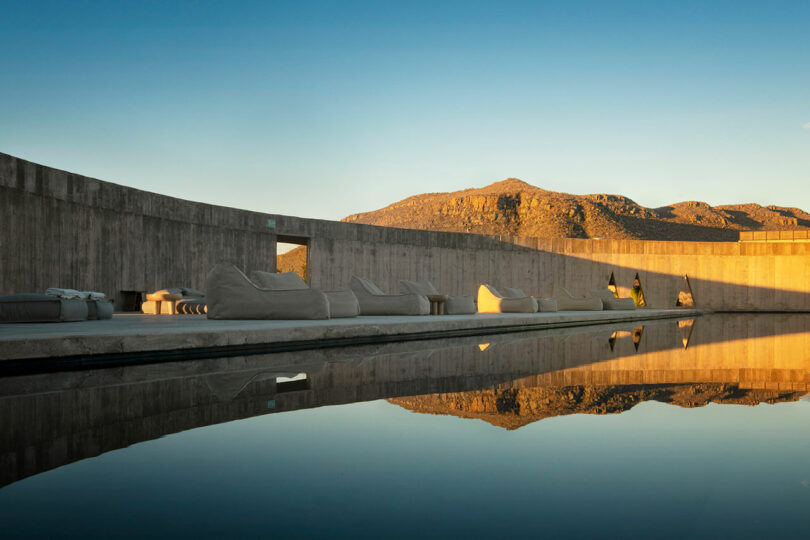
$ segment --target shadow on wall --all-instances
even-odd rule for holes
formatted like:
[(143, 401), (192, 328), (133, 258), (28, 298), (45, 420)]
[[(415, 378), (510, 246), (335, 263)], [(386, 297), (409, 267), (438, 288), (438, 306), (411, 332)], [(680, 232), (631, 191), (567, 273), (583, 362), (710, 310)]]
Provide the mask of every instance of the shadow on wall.
[[(607, 288), (614, 292), (615, 297), (632, 297), (637, 306), (661, 309), (682, 308), (698, 308), (718, 311), (743, 312), (810, 312), (810, 292), (763, 285), (730, 283), (712, 279), (698, 278), (690, 274), (673, 274), (580, 259), (576, 259), (563, 265), (572, 270), (563, 277), (555, 276), (551, 284), (545, 283), (540, 286), (542, 296), (553, 296), (562, 286), (581, 296), (586, 296), (590, 289)], [(762, 282), (774, 281), (774, 277), (763, 275)], [(803, 280), (797, 280), (794, 285), (802, 288)], [(551, 254), (557, 258), (566, 258), (565, 254)], [(580, 275), (580, 279), (570, 279), (571, 274)], [(741, 275), (748, 269), (742, 268)]]
[[(644, 255), (639, 256), (638, 266), (594, 260), (562, 253), (526, 249), (535, 253), (538, 260), (536, 267), (530, 270), (528, 277), (537, 276), (532, 284), (525, 284), (527, 294), (545, 297), (555, 296), (562, 287), (580, 296), (587, 296), (591, 290), (608, 288), (618, 297), (632, 297), (637, 305), (660, 309), (691, 307), (720, 311), (739, 311), (810, 312), (810, 292), (801, 289), (810, 288), (810, 257), (798, 255), (785, 257), (756, 256), (716, 257), (710, 260), (695, 256), (684, 257), (684, 261), (676, 261), (677, 257), (661, 257), (650, 264)], [(709, 273), (713, 266), (717, 266), (717, 273), (728, 275), (737, 282), (731, 282), (695, 276), (692, 272)], [(655, 265), (677, 267), (679, 271), (669, 272), (651, 269)], [(525, 277), (513, 273), (509, 279), (516, 282)], [(629, 256), (620, 254), (616, 258), (620, 260)], [(506, 281), (500, 275), (495, 281)]]
[[(310, 267), (312, 286), (326, 290), (344, 288), (352, 275), (369, 278), (385, 291), (399, 291), (399, 280), (430, 280), (443, 295), (475, 295), (480, 284), (487, 283), (497, 288), (518, 287), (534, 297), (555, 297), (563, 287), (578, 296), (588, 296), (591, 290), (615, 286), (615, 293), (622, 297), (632, 297), (636, 278), (643, 298), (638, 298), (639, 305), (659, 309), (693, 306), (710, 310), (747, 311), (810, 311), (810, 244), (784, 245), (742, 245), (738, 243), (705, 243), (487, 237), (457, 233), (443, 233), (358, 225), (351, 231), (343, 231), (332, 223), (316, 228), (304, 220), (290, 218), (289, 229), (304, 232), (312, 228)], [(287, 228), (287, 220), (279, 218), (282, 228)]]

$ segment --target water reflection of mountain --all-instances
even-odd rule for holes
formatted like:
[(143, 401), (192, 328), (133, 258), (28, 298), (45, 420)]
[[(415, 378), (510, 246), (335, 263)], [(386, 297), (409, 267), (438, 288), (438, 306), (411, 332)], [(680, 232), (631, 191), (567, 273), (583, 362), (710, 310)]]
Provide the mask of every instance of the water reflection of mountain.
[(484, 390), (442, 393), (387, 399), (391, 403), (418, 413), (451, 415), (463, 418), (476, 418), (507, 429), (515, 429), (545, 418), (575, 414), (615, 414), (628, 410), (640, 402), (652, 400), (688, 408), (705, 406), (710, 403), (744, 405), (797, 401), (810, 391), (810, 316), (801, 315), (782, 315), (763, 317), (748, 315), (726, 315), (677, 322), (673, 328), (662, 325), (613, 330), (606, 339), (610, 352), (581, 365), (569, 361), (566, 367), (515, 379)]
[(810, 315), (735, 315), (702, 317), (695, 322), (666, 320), (638, 326), (601, 326), (485, 337), (481, 342), (468, 338), (258, 356), (181, 362), (86, 371), (0, 378), (0, 485), (108, 451), (188, 429), (250, 417), (300, 409), (382, 399), (405, 398), (397, 403), (425, 412), (491, 414), (493, 423), (512, 427), (544, 417), (577, 412), (618, 412), (648, 398), (695, 407), (706, 402), (747, 403), (795, 399), (809, 390)]
[(446, 415), (483, 420), (491, 424), (511, 430), (546, 418), (575, 414), (616, 414), (628, 410), (640, 402), (652, 400), (688, 408), (705, 406), (710, 403), (744, 405), (796, 401), (804, 395), (806, 391), (754, 389), (741, 388), (736, 384), (713, 383), (697, 384), (541, 387), (527, 388), (502, 388), (489, 390), (416, 396), (387, 399), (391, 403), (418, 413)]

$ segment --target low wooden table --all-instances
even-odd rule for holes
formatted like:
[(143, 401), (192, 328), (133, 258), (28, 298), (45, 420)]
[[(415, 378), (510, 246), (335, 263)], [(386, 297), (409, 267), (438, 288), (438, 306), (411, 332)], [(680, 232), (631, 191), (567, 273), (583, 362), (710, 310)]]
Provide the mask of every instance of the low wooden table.
[(445, 310), (445, 303), (448, 299), (448, 295), (436, 294), (438, 295), (427, 295), (427, 297), (430, 302), (430, 315), (443, 315)]

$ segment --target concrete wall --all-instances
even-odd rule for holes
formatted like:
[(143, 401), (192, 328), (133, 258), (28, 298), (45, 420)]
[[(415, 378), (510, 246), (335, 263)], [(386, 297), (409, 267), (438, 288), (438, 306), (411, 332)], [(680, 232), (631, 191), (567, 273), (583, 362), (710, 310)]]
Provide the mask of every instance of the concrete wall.
[(312, 286), (330, 289), (345, 287), (353, 273), (373, 279), (383, 290), (397, 292), (399, 279), (430, 279), (443, 293), (476, 295), (478, 285), (485, 282), (498, 286), (520, 287), (533, 296), (553, 297), (564, 287), (576, 295), (587, 295), (591, 289), (606, 287), (613, 273), (621, 296), (629, 296), (635, 276), (639, 276), (649, 308), (674, 308), (687, 275), (697, 307), (720, 310), (810, 311), (810, 242), (768, 242), (754, 243), (732, 242), (685, 242), (492, 237), (455, 233), (444, 233), (362, 226), (279, 216), (279, 233), (294, 234), (311, 238), (308, 255)]
[(558, 286), (568, 283), (579, 288), (583, 294), (586, 287), (606, 286), (613, 272), (621, 296), (629, 296), (634, 277), (638, 273), (649, 307), (673, 307), (687, 275), (697, 307), (719, 310), (769, 310), (802, 311), (810, 310), (810, 243), (678, 242), (590, 240), (568, 239), (515, 239), (522, 244), (555, 256), (546, 267)]
[(232, 260), (244, 267), (262, 266), (275, 269), (276, 240), (273, 231), (267, 227), (267, 215), (175, 199), (69, 173), (0, 154), (0, 294), (43, 292), (48, 286), (101, 291), (111, 297), (119, 296), (122, 290), (145, 291), (171, 286), (202, 288), (208, 268), (219, 259)]
[(41, 291), (50, 286), (98, 290), (114, 296), (125, 290), (148, 290), (181, 285), (202, 288), (207, 270), (217, 261), (228, 260), (245, 270), (275, 270), (276, 241), (306, 241), (311, 286), (329, 290), (345, 288), (352, 274), (371, 278), (385, 291), (397, 292), (399, 279), (429, 279), (445, 294), (475, 294), (480, 283), (520, 287), (533, 296), (554, 296), (563, 287), (584, 296), (592, 289), (606, 287), (613, 273), (621, 295), (626, 297), (638, 272), (649, 307), (672, 308), (688, 274), (697, 307), (721, 310), (810, 310), (810, 242), (783, 238), (752, 242), (664, 242), (498, 237), (389, 228), (243, 211), (176, 199), (95, 180), (0, 154), (0, 294)]

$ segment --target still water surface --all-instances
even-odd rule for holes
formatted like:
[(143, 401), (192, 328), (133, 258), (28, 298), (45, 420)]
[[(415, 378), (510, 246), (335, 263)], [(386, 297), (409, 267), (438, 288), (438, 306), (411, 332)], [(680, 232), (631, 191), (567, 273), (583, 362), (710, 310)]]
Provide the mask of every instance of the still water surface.
[(327, 351), (237, 358), (0, 379), (1, 460), (0, 517), (4, 535), (78, 536), (91, 535), (354, 537), (466, 536), (805, 537), (810, 520), (810, 381), (810, 317), (802, 315), (726, 315), (632, 325), (486, 337), (485, 341), (462, 339)]

